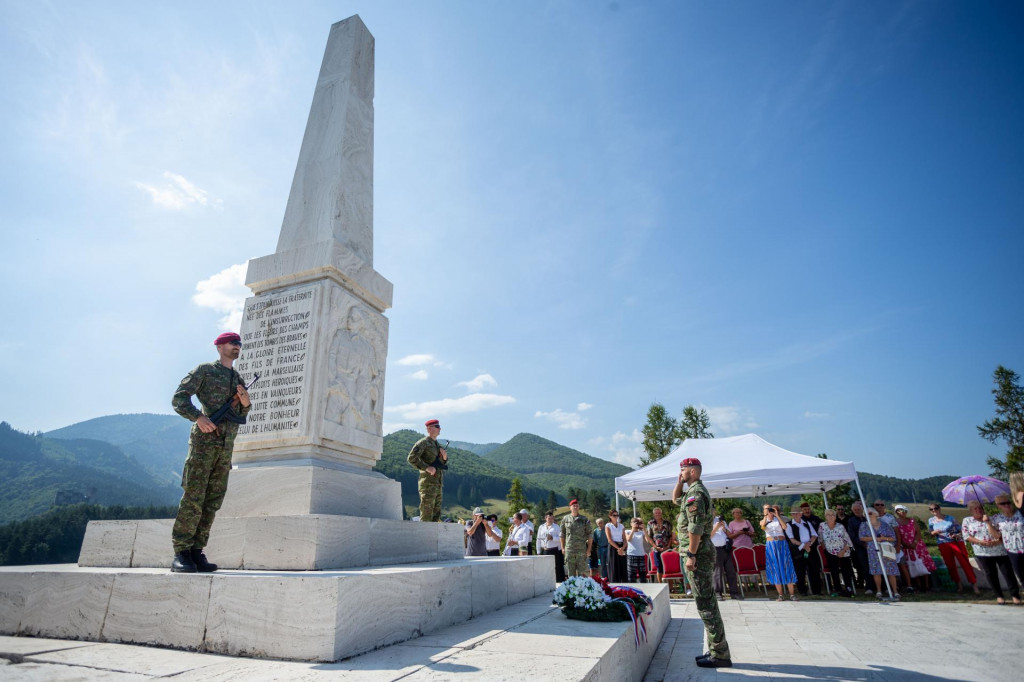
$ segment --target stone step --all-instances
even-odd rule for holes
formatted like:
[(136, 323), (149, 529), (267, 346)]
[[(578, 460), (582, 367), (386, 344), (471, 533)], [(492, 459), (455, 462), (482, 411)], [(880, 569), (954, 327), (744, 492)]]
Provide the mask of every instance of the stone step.
[(554, 556), (485, 557), (373, 568), (301, 572), (221, 571), (210, 574), (174, 574), (165, 569), (80, 567), (73, 565), (0, 567), (0, 633), (69, 639), (132, 643), (245, 656), (311, 661), (334, 661), (408, 639), (412, 639), (554, 590)]
[[(567, 620), (550, 602), (550, 595), (544, 595), (423, 636), (334, 663), (314, 663), (243, 658), (106, 643), (90, 643), (28, 637), (0, 637), (0, 656), (20, 663), (3, 667), (3, 679), (15, 682), (44, 679), (93, 679), (101, 674), (110, 680), (171, 679), (182, 681), (257, 682), (300, 679), (309, 682), (358, 679), (373, 682), (436, 680), (509, 680), (613, 682), (641, 682), (670, 624), (669, 594), (666, 585), (640, 585), (654, 599), (654, 613), (645, 618), (648, 638), (636, 648), (631, 622), (597, 623)], [(691, 658), (679, 675), (695, 674)], [(692, 651), (699, 651), (700, 643), (694, 641)]]
[[(459, 524), (431, 523), (336, 515), (315, 514), (309, 515), (234, 517), (217, 515), (205, 553), (210, 561), (228, 569), (283, 570), (307, 571), (455, 560), (464, 556), (464, 528)], [(172, 519), (151, 520), (92, 521), (88, 524), (79, 559), (81, 567), (169, 568), (173, 557), (171, 542)]]

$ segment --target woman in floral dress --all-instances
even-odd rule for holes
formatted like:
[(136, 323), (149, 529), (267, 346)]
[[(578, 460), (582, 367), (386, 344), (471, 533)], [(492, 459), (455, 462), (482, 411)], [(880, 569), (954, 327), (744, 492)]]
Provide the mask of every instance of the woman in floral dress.
[[(900, 564), (900, 569), (903, 574), (904, 580), (908, 586), (916, 584), (918, 591), (928, 592), (930, 585), (930, 574), (935, 572), (937, 568), (926, 548), (918, 527), (916, 518), (910, 515), (908, 508), (898, 504), (895, 508), (897, 519), (897, 529), (904, 553), (904, 559)], [(921, 557), (928, 574), (914, 578), (910, 576), (909, 563)]]
[(872, 541), (872, 529), (879, 544), (888, 543), (895, 545), (897, 532), (884, 521), (880, 521), (877, 510), (872, 509), (867, 511), (868, 517), (868, 523), (862, 523), (859, 530), (859, 535), (867, 550), (869, 573), (873, 576), (878, 598), (883, 600), (887, 599), (882, 589), (882, 574), (886, 575), (894, 600), (899, 600), (900, 596), (897, 590), (895, 577), (899, 572), (896, 561), (882, 557)]

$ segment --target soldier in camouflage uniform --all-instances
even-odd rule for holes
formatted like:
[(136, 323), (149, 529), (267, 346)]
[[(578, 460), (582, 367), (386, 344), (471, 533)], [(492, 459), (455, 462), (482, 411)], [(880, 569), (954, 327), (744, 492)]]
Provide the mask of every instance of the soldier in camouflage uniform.
[[(697, 609), (706, 629), (709, 651), (695, 658), (699, 667), (731, 667), (732, 663), (723, 623), (712, 584), (712, 579), (716, 555), (715, 546), (709, 541), (714, 511), (710, 494), (700, 479), (702, 468), (700, 461), (695, 458), (686, 458), (681, 463), (681, 469), (678, 480), (673, 492), (673, 501), (680, 504), (677, 526), (680, 550), (686, 554), (685, 570), (692, 589)], [(685, 498), (681, 498), (683, 483), (689, 483)]]
[(570, 513), (563, 518), (560, 524), (561, 528), (561, 544), (565, 559), (565, 573), (567, 577), (578, 576), (590, 576), (589, 559), (593, 538), (591, 521), (586, 517), (580, 515), (578, 501), (574, 499), (569, 503)]
[[(224, 333), (214, 340), (220, 360), (199, 365), (182, 380), (172, 399), (172, 406), (177, 413), (195, 423), (191, 430), (188, 453), (182, 476), (183, 493), (172, 533), (172, 542), (175, 555), (172, 565), (172, 572), (211, 572), (216, 570), (216, 565), (208, 562), (203, 553), (216, 512), (222, 504), (226, 492), (234, 441), (238, 424), (225, 420), (216, 426), (208, 417), (234, 397), (239, 401), (230, 410), (239, 417), (244, 417), (250, 410), (250, 400), (241, 376), (232, 367), (240, 352), (241, 340), (237, 333)], [(203, 411), (197, 409), (190, 398), (194, 395), (198, 397)]]
[(444, 468), (437, 464), (447, 464), (447, 452), (436, 442), (441, 428), (437, 419), (432, 419), (424, 422), (428, 435), (415, 443), (408, 456), (408, 462), (419, 471), (418, 489), (420, 498), (420, 521), (440, 522), (443, 487)]

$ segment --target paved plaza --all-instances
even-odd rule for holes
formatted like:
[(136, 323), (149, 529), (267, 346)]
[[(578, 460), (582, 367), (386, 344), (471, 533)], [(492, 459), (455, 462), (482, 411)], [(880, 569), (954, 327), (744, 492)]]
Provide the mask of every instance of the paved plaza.
[(777, 680), (869, 680), (874, 681), (921, 680), (1017, 681), (1024, 677), (1021, 669), (1024, 664), (1024, 607), (963, 603), (886, 603), (831, 601), (780, 602), (750, 599), (720, 602), (735, 667), (728, 669), (701, 669), (694, 666), (693, 657), (704, 652), (703, 629), (692, 600), (673, 600), (670, 625), (645, 678), (645, 682), (681, 682), (685, 680), (736, 680), (754, 678)]
[[(691, 599), (671, 602), (671, 621), (644, 679), (648, 682), (758, 678), (768, 680), (935, 680), (1021, 680), (1024, 608), (964, 603), (909, 603), (889, 604), (837, 601), (778, 602), (750, 599), (720, 602), (735, 665), (732, 669), (706, 670), (695, 667), (693, 657), (703, 651), (703, 629)], [(332, 665), (239, 658), (128, 645), (0, 636), (0, 678), (6, 682), (139, 681), (159, 679), (218, 681), (303, 680), (523, 680), (628, 680), (623, 668), (600, 661), (597, 650), (611, 646), (614, 636), (601, 643), (601, 633), (615, 624), (579, 622), (537, 631), (536, 624), (561, 614), (543, 615), (551, 609), (548, 597), (540, 597), (437, 633)], [(572, 631), (583, 645), (575, 653), (566, 645)], [(634, 655), (632, 642), (614, 657), (628, 658)], [(546, 649), (536, 636), (558, 644)]]

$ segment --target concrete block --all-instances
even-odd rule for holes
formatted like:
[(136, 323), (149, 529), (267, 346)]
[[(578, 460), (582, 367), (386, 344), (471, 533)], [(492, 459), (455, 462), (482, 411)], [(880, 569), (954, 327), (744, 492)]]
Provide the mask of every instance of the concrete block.
[(138, 522), (134, 520), (120, 521), (92, 521), (88, 523), (79, 558), (79, 566), (131, 567), (131, 560)]
[(552, 592), (555, 588), (555, 565), (556, 557), (552, 555), (541, 555), (534, 558), (533, 562), (534, 574), (534, 595), (538, 596)]
[(467, 560), (470, 566), (472, 591), (471, 603), (473, 619), (509, 605), (508, 581), (511, 570), (511, 563), (501, 558), (472, 558)]
[(464, 541), (465, 529), (459, 524), (444, 524), (433, 524), (438, 526), (437, 549), (438, 560), (442, 561), (460, 559), (465, 556), (465, 545)]
[(534, 557), (510, 557), (502, 560), (510, 564), (507, 576), (508, 594), (508, 603), (512, 604), (529, 599), (535, 596)]
[(372, 565), (385, 565), (397, 563), (407, 563), (439, 560), (438, 555), (438, 538), (440, 527), (451, 524), (423, 523), (382, 519), (371, 519), (369, 527), (369, 552)]
[(203, 645), (212, 574), (124, 575), (115, 576), (109, 604), (101, 633), (101, 638), (110, 641), (198, 649)]
[(18, 633), (28, 595), (31, 591), (32, 574), (27, 572), (18, 572), (0, 571), (0, 634), (11, 635)]
[[(173, 549), (171, 541), (174, 519), (169, 519), (138, 520), (131, 557), (131, 567), (140, 567), (170, 568), (173, 558)], [(107, 565), (105, 564), (89, 564), (93, 565)], [(83, 565), (80, 558), (79, 565)], [(215, 532), (217, 523), (215, 519)]]
[(363, 567), (371, 564), (371, 531), (373, 519), (348, 516), (324, 515), (317, 517), (317, 544), (316, 569)]
[[(262, 574), (254, 576), (245, 575), (217, 576), (211, 587), (206, 629), (206, 650), (238, 656), (264, 657), (323, 661), (335, 660), (335, 628), (337, 616), (338, 581), (324, 578), (322, 573), (314, 576)], [(364, 610), (370, 602), (367, 598), (361, 605)]]
[(32, 579), (29, 583), (19, 630), (19, 634), (67, 639), (99, 639), (114, 580), (114, 573), (78, 573), (62, 571), (39, 571), (31, 574)]

